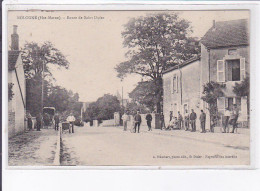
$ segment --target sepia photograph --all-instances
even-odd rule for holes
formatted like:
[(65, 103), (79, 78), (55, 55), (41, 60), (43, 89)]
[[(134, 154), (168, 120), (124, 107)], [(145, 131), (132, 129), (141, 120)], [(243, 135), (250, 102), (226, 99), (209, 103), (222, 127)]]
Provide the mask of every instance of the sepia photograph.
[(8, 156), (8, 167), (49, 166), (123, 166), (214, 167), (247, 167), (251, 165), (250, 146), (250, 10), (226, 10), (170, 10), (164, 11), (140, 10), (72, 11), (8, 10), (7, 15), (8, 63), (3, 63), (8, 65), (8, 126), (4, 127), (7, 134)]

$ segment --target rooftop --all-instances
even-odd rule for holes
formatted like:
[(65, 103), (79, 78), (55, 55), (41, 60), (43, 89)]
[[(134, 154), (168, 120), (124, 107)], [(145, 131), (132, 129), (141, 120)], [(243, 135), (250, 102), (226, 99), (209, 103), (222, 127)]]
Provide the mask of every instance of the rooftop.
[(239, 19), (241, 20), (236, 20), (226, 21), (216, 22), (206, 33), (202, 38), (201, 41), (202, 44), (209, 48), (227, 47), (230, 46), (248, 45), (249, 43), (248, 23), (248, 19)]
[(192, 58), (186, 61), (178, 66), (179, 65), (176, 65), (164, 71), (163, 70), (163, 74), (167, 73), (176, 69), (181, 68), (194, 62), (198, 60), (200, 60), (200, 55), (197, 56)]

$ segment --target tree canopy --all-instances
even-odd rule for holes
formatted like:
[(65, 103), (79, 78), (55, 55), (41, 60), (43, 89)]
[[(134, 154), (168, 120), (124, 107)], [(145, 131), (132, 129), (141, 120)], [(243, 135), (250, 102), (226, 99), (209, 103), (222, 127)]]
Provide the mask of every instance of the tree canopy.
[(178, 14), (174, 13), (158, 13), (156, 14), (148, 14), (150, 15), (130, 19), (128, 23), (124, 26), (124, 30), (121, 35), (124, 39), (123, 43), (124, 47), (128, 48), (128, 52), (126, 54), (126, 61), (122, 62), (116, 66), (117, 76), (122, 79), (129, 74), (138, 74), (147, 79), (154, 81), (155, 88), (150, 93), (157, 95), (156, 100), (157, 111), (160, 110), (160, 103), (162, 100), (162, 72), (167, 69), (177, 64), (181, 64), (186, 60), (196, 56), (199, 52), (198, 41), (194, 38), (190, 37), (192, 30), (189, 22), (183, 19), (179, 18)]
[(250, 90), (250, 79), (248, 75), (241, 83), (235, 83), (235, 86), (233, 87), (233, 91), (237, 96), (241, 97), (245, 96), (249, 96)]
[(121, 110), (120, 103), (116, 96), (111, 95), (109, 94), (105, 94), (105, 95), (97, 99), (97, 101), (90, 103), (89, 106), (86, 111), (85, 115), (85, 119), (86, 121), (95, 120), (104, 120), (113, 119), (115, 111), (116, 112), (120, 112)]
[(139, 82), (137, 86), (129, 93), (129, 96), (132, 100), (132, 102), (135, 102), (138, 106), (139, 104), (144, 105), (149, 108), (150, 111), (154, 111), (155, 109), (156, 103), (156, 99), (155, 88), (154, 81), (142, 81), (144, 82)]
[(50, 65), (54, 65), (68, 69), (69, 67), (69, 63), (64, 55), (56, 48), (54, 46), (51, 42), (45, 42), (41, 45), (37, 43), (33, 42), (28, 43), (28, 42), (24, 45), (22, 57), (24, 65), (25, 75), (26, 79), (31, 79), (39, 77), (41, 77), (44, 68), (44, 72), (45, 76), (52, 76), (49, 66)]
[(223, 89), (224, 90), (226, 85), (215, 82), (212, 81), (205, 84), (204, 83), (203, 90), (203, 96), (200, 98), (207, 103), (209, 107), (208, 108), (210, 115), (211, 128), (212, 126), (213, 128), (216, 124), (219, 117), (218, 113), (217, 100), (219, 97), (223, 97), (224, 95)]
[[(43, 44), (39, 44), (34, 42), (27, 42), (22, 50), (23, 51), (22, 56), (23, 64), (25, 72), (26, 84), (26, 104), (27, 110), (29, 110), (34, 117), (38, 112), (41, 112), (42, 86), (43, 84), (43, 106), (53, 106), (55, 105), (58, 109), (58, 111), (62, 111), (62, 106), (63, 102), (58, 102), (55, 104), (53, 100), (49, 100), (55, 98), (53, 97), (49, 99), (49, 96), (56, 96), (55, 100), (59, 98), (59, 100), (65, 99), (64, 95), (69, 93), (60, 87), (54, 87), (51, 82), (54, 78), (52, 74), (50, 69), (50, 65), (54, 65), (60, 68), (68, 69), (69, 63), (65, 56), (50, 42), (44, 42)], [(67, 99), (70, 96), (66, 95)], [(57, 95), (57, 91), (60, 95)], [(52, 102), (52, 105), (49, 103)]]

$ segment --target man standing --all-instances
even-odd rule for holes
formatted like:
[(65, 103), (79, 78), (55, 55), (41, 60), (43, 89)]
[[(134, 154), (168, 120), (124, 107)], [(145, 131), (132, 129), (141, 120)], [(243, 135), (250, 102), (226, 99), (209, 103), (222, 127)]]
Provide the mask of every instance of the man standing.
[(205, 126), (206, 119), (206, 115), (203, 110), (201, 110), (200, 119), (201, 127), (201, 131), (202, 129), (201, 133), (206, 133)]
[(165, 125), (164, 116), (163, 112), (161, 112), (160, 119), (161, 124), (160, 122), (161, 130), (164, 129), (165, 129)]
[(141, 121), (141, 114), (140, 116), (139, 111), (136, 112), (138, 113), (134, 116), (135, 124), (134, 129), (134, 133), (136, 133), (136, 127), (138, 127), (138, 133), (139, 133)]
[(188, 131), (189, 129), (189, 114), (187, 109), (185, 112), (184, 118), (185, 122), (184, 121), (185, 125), (185, 131)]
[(27, 123), (29, 131), (32, 130), (32, 117), (30, 113), (31, 112), (28, 112), (26, 118), (27, 116)]
[[(70, 114), (67, 118), (67, 120), (70, 124), (72, 128), (72, 133), (74, 133), (74, 124), (75, 118), (72, 114), (71, 112)], [(70, 132), (70, 127), (69, 129), (69, 134)]]
[(57, 115), (56, 113), (54, 117), (55, 125), (55, 130), (59, 130), (59, 123), (60, 121), (58, 113)]
[(192, 128), (191, 132), (195, 132), (196, 130), (196, 120), (197, 116), (193, 109), (190, 110), (192, 111), (190, 115), (191, 128)]
[(231, 133), (234, 133), (235, 129), (236, 127), (237, 129), (237, 122), (239, 114), (239, 110), (236, 104), (234, 104), (234, 106), (233, 111), (231, 116), (233, 128)]
[(152, 131), (151, 124), (152, 120), (152, 116), (149, 112), (146, 116), (147, 125), (148, 127), (148, 131)]
[(230, 113), (229, 108), (226, 108), (224, 114), (224, 129), (223, 133), (229, 132), (229, 129), (228, 124), (229, 126)]
[(178, 112), (178, 128), (181, 129), (182, 129), (183, 125), (183, 118), (179, 111)]
[(129, 116), (125, 113), (127, 112), (125, 112), (122, 117), (124, 130), (125, 132), (127, 129), (127, 121), (129, 120)]
[(38, 113), (36, 117), (36, 125), (37, 131), (40, 131), (42, 123), (42, 118), (41, 113)]
[(169, 118), (170, 116), (169, 121), (171, 121), (173, 117), (173, 111), (170, 111), (170, 115)]

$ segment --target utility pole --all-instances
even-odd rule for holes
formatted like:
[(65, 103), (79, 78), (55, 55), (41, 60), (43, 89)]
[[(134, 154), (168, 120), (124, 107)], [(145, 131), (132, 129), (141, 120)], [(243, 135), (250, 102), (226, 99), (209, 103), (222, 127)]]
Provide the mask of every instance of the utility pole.
[(44, 61), (42, 64), (42, 90), (41, 103), (41, 112), (43, 112), (43, 107), (44, 93), (44, 71), (45, 73), (44, 68)]
[(122, 106), (124, 109), (123, 100), (123, 85), (122, 88)]

